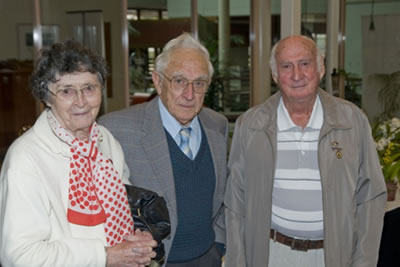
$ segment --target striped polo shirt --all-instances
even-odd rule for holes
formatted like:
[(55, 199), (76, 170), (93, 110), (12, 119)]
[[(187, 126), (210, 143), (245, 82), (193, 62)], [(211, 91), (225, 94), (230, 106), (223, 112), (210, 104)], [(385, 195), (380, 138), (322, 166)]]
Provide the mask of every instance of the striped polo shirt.
[(323, 121), (323, 110), (319, 97), (317, 96), (308, 124), (304, 129), (294, 124), (281, 98), (278, 108), (277, 117), (278, 132), (277, 137), (277, 157), (272, 199), (272, 228), (285, 235), (302, 239), (323, 239), (323, 219), (322, 192), (319, 168), (318, 163), (318, 140)]

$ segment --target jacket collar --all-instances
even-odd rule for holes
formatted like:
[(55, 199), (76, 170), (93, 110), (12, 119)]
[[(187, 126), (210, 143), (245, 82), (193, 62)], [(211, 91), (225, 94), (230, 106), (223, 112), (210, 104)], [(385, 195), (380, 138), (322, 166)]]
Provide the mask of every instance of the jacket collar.
[[(161, 115), (159, 111), (158, 102), (159, 96), (157, 96), (146, 105), (144, 115), (145, 116), (143, 129), (144, 129), (146, 135), (161, 131), (160, 130), (160, 124), (162, 125)], [(201, 110), (198, 115), (198, 117), (202, 125), (205, 130), (206, 134), (210, 131), (215, 132), (219, 125), (212, 120), (208, 119), (207, 115), (205, 114), (204, 110)]]
[(69, 157), (69, 146), (58, 138), (53, 132), (51, 128), (47, 119), (47, 112), (51, 112), (50, 111), (49, 109), (45, 109), (40, 115), (38, 119), (36, 121), (33, 127), (33, 131), (38, 137), (41, 141), (43, 145), (45, 145), (48, 150), (56, 154), (60, 154), (66, 157)]
[(324, 124), (328, 124), (331, 128), (338, 129), (347, 129), (352, 128), (352, 123), (349, 118), (345, 116), (345, 111), (340, 103), (343, 103), (344, 100), (333, 96), (320, 88), (318, 92), (321, 99), (322, 106), (324, 110)]
[[(323, 128), (325, 128), (324, 132), (333, 129), (348, 129), (352, 128), (352, 124), (348, 117), (345, 116), (345, 112), (338, 104), (343, 100), (332, 96), (319, 87), (318, 92), (324, 112), (324, 117)], [(264, 103), (254, 108), (259, 108), (258, 115), (253, 118), (249, 125), (250, 129), (259, 130), (276, 131), (277, 108), (281, 97), (280, 91), (279, 91), (267, 99)]]

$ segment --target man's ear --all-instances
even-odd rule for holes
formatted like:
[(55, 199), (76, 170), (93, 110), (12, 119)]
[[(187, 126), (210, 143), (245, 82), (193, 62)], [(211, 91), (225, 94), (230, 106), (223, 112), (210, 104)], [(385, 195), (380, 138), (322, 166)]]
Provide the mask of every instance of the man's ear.
[(319, 73), (320, 79), (322, 79), (325, 73), (325, 68), (324, 64), (322, 64), (321, 69)]
[(319, 65), (320, 65), (319, 76), (321, 80), (323, 76), (324, 76), (325, 72), (324, 57), (321, 56), (318, 60), (320, 60)]
[(152, 74), (152, 80), (154, 85), (156, 89), (158, 94), (160, 95), (161, 93), (161, 79), (159, 74), (155, 71), (153, 71)]
[(275, 83), (278, 84), (277, 79), (278, 79), (277, 74), (273, 75), (275, 74), (271, 74), (272, 77)]

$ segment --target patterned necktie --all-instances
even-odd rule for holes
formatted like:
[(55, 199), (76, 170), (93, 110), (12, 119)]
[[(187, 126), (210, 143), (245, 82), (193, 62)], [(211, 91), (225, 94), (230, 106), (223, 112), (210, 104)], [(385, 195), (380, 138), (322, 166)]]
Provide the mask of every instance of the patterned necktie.
[(187, 128), (181, 128), (180, 132), (179, 130), (180, 138), (180, 146), (179, 146), (183, 153), (190, 159), (192, 159), (192, 152), (189, 146), (189, 141), (191, 130), (191, 128), (189, 127)]

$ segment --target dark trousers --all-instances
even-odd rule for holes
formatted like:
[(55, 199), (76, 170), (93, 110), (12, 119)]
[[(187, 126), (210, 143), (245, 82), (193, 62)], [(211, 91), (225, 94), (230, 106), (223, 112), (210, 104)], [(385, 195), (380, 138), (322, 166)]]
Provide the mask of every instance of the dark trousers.
[(384, 223), (380, 246), (379, 254), (379, 258), (377, 266), (380, 267), (395, 267), (400, 266), (400, 257), (399, 259), (400, 251), (400, 247), (399, 243), (400, 237), (400, 207), (385, 213), (384, 219)]
[(215, 244), (206, 252), (206, 253), (199, 257), (188, 262), (180, 263), (168, 263), (167, 262), (166, 267), (221, 267), (221, 264), (222, 254)]

